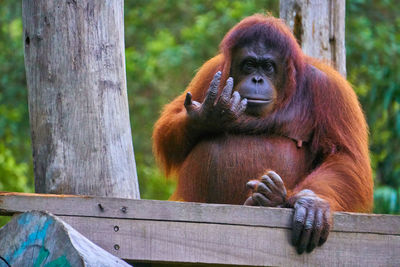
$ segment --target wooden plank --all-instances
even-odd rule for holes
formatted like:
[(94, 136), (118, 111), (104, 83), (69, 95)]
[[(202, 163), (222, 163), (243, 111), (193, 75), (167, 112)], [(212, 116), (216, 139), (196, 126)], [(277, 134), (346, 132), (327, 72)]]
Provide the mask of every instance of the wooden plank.
[(309, 254), (298, 255), (295, 250), (289, 243), (290, 230), (282, 228), (247, 226), (243, 225), (227, 225), (208, 223), (137, 220), (95, 218), (91, 217), (80, 217), (62, 216), (61, 218), (104, 249), (121, 258), (128, 260), (160, 262), (249, 265), (260, 266), (397, 266), (400, 262), (400, 236), (363, 233), (332, 232), (326, 244)]
[(79, 233), (70, 226), (54, 216), (43, 212), (34, 211), (24, 213), (15, 217), (4, 227), (0, 229), (0, 266), (73, 266), (79, 267), (118, 266), (124, 267), (131, 266), (97, 246)]
[[(248, 207), (236, 205), (227, 205), (192, 203), (149, 200), (138, 200), (111, 198), (76, 196), (67, 196), (36, 194), (9, 193), (0, 193), (0, 214), (9, 215), (18, 212), (24, 212), (30, 210), (45, 210), (60, 216), (83, 216), (105, 218), (114, 218), (144, 220), (152, 220), (207, 223), (252, 226), (263, 226), (290, 229), (293, 211), (291, 209)], [(400, 216), (350, 213), (334, 213), (334, 225), (332, 231), (337, 232), (368, 233), (400, 235)]]

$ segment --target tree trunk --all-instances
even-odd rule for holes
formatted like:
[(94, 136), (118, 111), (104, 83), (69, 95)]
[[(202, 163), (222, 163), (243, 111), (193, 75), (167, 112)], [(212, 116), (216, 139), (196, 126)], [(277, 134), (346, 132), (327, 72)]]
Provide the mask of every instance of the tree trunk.
[(139, 198), (139, 194), (129, 118), (126, 84), (124, 44), (123, 0), (68, 0), (64, 1), (44, 0), (23, 0), (23, 14), (25, 53), (25, 63), (29, 95), (29, 107), (32, 139), (36, 193), (78, 194), (130, 198)]
[(300, 0), (280, 0), (280, 17), (285, 20), (287, 24), (292, 30), (303, 50), (307, 55), (321, 59), (334, 67), (344, 76), (346, 76), (345, 32), (345, 0), (310, 0), (306, 1)]

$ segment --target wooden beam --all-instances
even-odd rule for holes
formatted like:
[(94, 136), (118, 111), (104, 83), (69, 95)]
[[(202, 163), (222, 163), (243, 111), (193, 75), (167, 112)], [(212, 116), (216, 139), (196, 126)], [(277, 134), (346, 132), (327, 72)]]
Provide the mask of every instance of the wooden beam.
[(37, 211), (32, 211), (21, 214), (15, 217), (7, 225), (0, 229), (0, 266), (71, 266), (82, 267), (115, 266), (128, 267), (130, 265), (107, 252), (84, 237), (70, 226), (51, 214)]
[[(85, 196), (65, 195), (13, 193), (0, 192), (0, 215), (10, 215), (31, 210), (45, 210), (59, 216), (73, 216), (146, 220), (178, 221), (182, 222), (193, 221), (204, 223), (212, 223), (236, 225), (259, 226), (276, 227), (290, 229), (293, 209), (248, 207), (248, 206), (214, 204), (149, 200), (139, 200)], [(332, 231), (347, 232), (358, 232), (400, 235), (400, 216), (390, 215), (370, 214), (350, 213), (342, 212), (334, 214), (334, 226)]]
[(298, 255), (293, 247), (289, 245), (290, 229), (275, 227), (261, 227), (212, 223), (163, 221), (110, 219), (87, 217), (62, 216), (61, 218), (67, 222), (94, 242), (116, 256), (127, 260), (178, 263), (230, 264), (235, 265), (268, 266), (329, 266), (334, 265), (343, 266), (393, 266), (400, 261), (400, 236), (350, 232), (332, 232), (326, 244), (309, 254)]
[(400, 216), (346, 213), (335, 213), (333, 228), (327, 243), (310, 254), (298, 255), (293, 247), (289, 244), (290, 228), (292, 217), (292, 209), (265, 208), (228, 205), (217, 205), (145, 200), (47, 195), (0, 193), (0, 213), (7, 215), (32, 209), (47, 210), (57, 215), (95, 243), (109, 252), (126, 260), (137, 261), (191, 263), (252, 265), (256, 266), (271, 265), (342, 265), (357, 266), (382, 265), (391, 266), (400, 261)]

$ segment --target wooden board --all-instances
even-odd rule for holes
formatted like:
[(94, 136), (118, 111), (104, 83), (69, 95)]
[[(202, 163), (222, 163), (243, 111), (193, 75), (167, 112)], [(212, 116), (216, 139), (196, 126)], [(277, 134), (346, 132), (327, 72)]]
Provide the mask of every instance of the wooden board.
[[(162, 220), (169, 221), (213, 223), (220, 224), (276, 227), (289, 229), (291, 227), (292, 209), (249, 207), (245, 206), (195, 203), (171, 202), (173, 201), (141, 200), (67, 195), (37, 194), (15, 193), (0, 192), (0, 215), (11, 215), (16, 212), (23, 212), (31, 210), (45, 210), (57, 215), (98, 217), (107, 218), (117, 218), (145, 220)], [(334, 213), (334, 226), (332, 231), (386, 234), (400, 235), (400, 216), (373, 214), (347, 213)]]
[(138, 200), (67, 196), (6, 193), (0, 193), (0, 213), (9, 215), (16, 212), (22, 212), (30, 209), (47, 210), (57, 215), (95, 243), (110, 253), (127, 260), (161, 262), (252, 265), (256, 266), (273, 265), (293, 266), (303, 265), (386, 266), (397, 266), (400, 262), (400, 216), (346, 213), (334, 213), (334, 226), (327, 243), (310, 254), (298, 255), (295, 250), (289, 243), (289, 238), (292, 215), (292, 209), (263, 208), (228, 205), (217, 205), (147, 200)]
[(397, 266), (400, 262), (400, 236), (363, 233), (335, 232), (331, 234), (326, 244), (315, 250), (310, 254), (298, 255), (293, 247), (289, 245), (290, 230), (282, 228), (246, 226), (240, 225), (227, 225), (208, 223), (112, 219), (63, 216), (61, 218), (101, 247), (120, 258), (157, 262), (199, 263), (263, 266), (321, 266)]

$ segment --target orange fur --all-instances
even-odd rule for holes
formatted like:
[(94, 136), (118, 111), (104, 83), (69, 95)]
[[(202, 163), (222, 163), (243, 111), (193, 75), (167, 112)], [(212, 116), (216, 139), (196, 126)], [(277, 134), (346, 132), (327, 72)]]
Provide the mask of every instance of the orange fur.
[[(244, 202), (247, 194), (245, 184), (248, 180), (259, 178), (268, 168), (277, 171), (281, 176), (288, 190), (289, 197), (304, 189), (309, 189), (330, 203), (332, 211), (371, 212), (373, 184), (368, 153), (368, 132), (366, 122), (356, 95), (347, 81), (338, 73), (330, 67), (312, 58), (305, 56), (287, 27), (278, 19), (261, 15), (255, 15), (245, 19), (228, 32), (220, 46), (221, 53), (204, 64), (184, 92), (164, 108), (161, 116), (155, 125), (153, 135), (153, 148), (155, 156), (167, 175), (178, 174), (178, 187), (172, 198), (187, 201), (240, 204)], [(202, 102), (213, 76), (218, 70), (222, 70), (221, 88), (229, 76), (232, 50), (240, 38), (246, 35), (261, 33), (272, 39), (270, 45), (279, 48), (287, 66), (287, 73), (279, 103), (271, 114), (262, 118), (239, 118), (237, 127), (227, 130), (225, 134), (214, 136), (201, 136), (194, 133), (187, 127), (187, 115), (183, 103), (187, 92), (191, 92), (195, 101)], [(306, 141), (306, 145), (299, 150), (291, 139)]]

